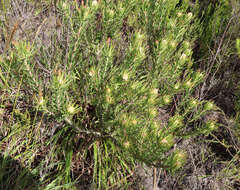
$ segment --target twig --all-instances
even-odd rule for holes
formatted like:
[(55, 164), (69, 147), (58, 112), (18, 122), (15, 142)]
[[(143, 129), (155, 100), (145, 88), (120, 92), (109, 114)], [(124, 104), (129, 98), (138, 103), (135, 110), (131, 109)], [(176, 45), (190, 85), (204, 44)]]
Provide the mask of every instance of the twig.
[(14, 25), (12, 31), (11, 29), (10, 34), (11, 35), (7, 36), (7, 40), (4, 50), (4, 55), (6, 53), (10, 46), (15, 34), (19, 27), (20, 23), (19, 19)]
[(153, 190), (156, 190), (157, 186), (157, 170), (154, 166), (153, 171)]
[[(229, 21), (222, 36), (220, 40), (220, 42), (218, 46), (217, 53), (216, 51), (214, 58), (213, 56), (209, 63), (210, 66), (209, 67), (207, 70), (207, 73), (205, 77), (205, 80), (202, 86), (200, 95), (199, 99), (201, 100), (205, 97), (203, 96), (206, 85), (207, 78), (208, 78), (213, 67), (219, 53), (220, 53), (222, 45), (224, 41), (227, 31), (228, 31), (233, 20), (233, 19), (239, 15), (240, 11), (236, 14), (237, 15), (232, 16)], [(207, 91), (208, 92), (210, 89), (207, 90)]]

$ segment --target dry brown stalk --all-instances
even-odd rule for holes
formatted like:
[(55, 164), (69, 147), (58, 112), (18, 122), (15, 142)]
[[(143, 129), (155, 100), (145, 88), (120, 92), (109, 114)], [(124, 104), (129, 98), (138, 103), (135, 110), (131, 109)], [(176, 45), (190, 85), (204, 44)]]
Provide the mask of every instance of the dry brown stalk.
[(12, 29), (9, 34), (8, 36), (7, 34), (7, 39), (4, 50), (4, 55), (6, 53), (10, 46), (16, 32), (19, 28), (20, 26), (20, 21), (18, 20), (14, 25)]

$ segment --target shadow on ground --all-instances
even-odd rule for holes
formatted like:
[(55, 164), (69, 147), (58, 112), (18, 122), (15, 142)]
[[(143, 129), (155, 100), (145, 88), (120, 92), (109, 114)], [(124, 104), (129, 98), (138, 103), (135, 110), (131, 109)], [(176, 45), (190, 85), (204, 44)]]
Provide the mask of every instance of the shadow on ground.
[(7, 156), (8, 157), (4, 157), (4, 156), (0, 154), (0, 189), (3, 190), (38, 190), (38, 181), (36, 176), (32, 175), (30, 171), (25, 168), (23, 168), (19, 162)]

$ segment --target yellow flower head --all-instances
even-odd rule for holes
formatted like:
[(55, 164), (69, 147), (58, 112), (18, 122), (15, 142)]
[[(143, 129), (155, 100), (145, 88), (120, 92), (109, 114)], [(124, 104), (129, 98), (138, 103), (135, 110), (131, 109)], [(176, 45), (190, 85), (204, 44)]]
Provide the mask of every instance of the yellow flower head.
[(192, 84), (191, 80), (188, 80), (185, 84), (186, 87), (189, 88), (193, 85)]
[(168, 41), (164, 39), (162, 42), (162, 45), (165, 46), (168, 44)]
[(204, 105), (204, 109), (207, 110), (212, 110), (214, 108), (214, 104), (212, 102), (208, 102)]
[(76, 110), (74, 106), (73, 105), (69, 105), (67, 108), (67, 110), (70, 114), (74, 114), (74, 113)]
[(175, 41), (174, 40), (170, 42), (171, 47), (173, 47), (173, 48), (177, 46), (175, 45), (177, 45)]
[(129, 141), (125, 141), (123, 145), (124, 145), (125, 148), (129, 148), (130, 144)]
[(174, 87), (175, 90), (178, 90), (180, 87), (180, 83), (176, 83)]
[(126, 73), (124, 73), (122, 77), (126, 82), (129, 78), (129, 75)]
[(137, 120), (135, 119), (133, 119), (132, 122), (133, 125), (136, 125), (137, 124)]
[(165, 104), (169, 104), (171, 101), (171, 96), (170, 95), (167, 95), (163, 96), (163, 101)]
[(113, 97), (109, 95), (106, 95), (106, 102), (110, 104), (112, 104), (114, 101)]
[(107, 88), (106, 91), (109, 95), (111, 93), (111, 89), (109, 88)]
[(185, 60), (187, 58), (186, 54), (183, 53), (180, 58), (181, 60)]
[(150, 108), (149, 113), (151, 117), (156, 117), (158, 113), (156, 108), (152, 107), (154, 108)]
[(38, 105), (39, 104), (41, 107), (44, 103), (44, 98), (41, 96), (39, 99)]
[(158, 90), (159, 89), (155, 88), (151, 90), (151, 94), (156, 95), (158, 95)]
[(94, 6), (98, 5), (98, 1), (97, 0), (93, 0), (92, 3), (93, 7)]
[(190, 103), (191, 106), (196, 106), (198, 104), (197, 100), (193, 99), (192, 99)]
[(178, 12), (177, 15), (179, 17), (183, 16), (182, 15), (182, 12)]
[(174, 139), (173, 134), (172, 136), (171, 134), (163, 138), (160, 142), (161, 145), (165, 145), (164, 146), (169, 148), (170, 147), (174, 144)]
[(193, 15), (190, 11), (188, 14), (188, 18), (191, 19)]
[(181, 150), (178, 150), (175, 154), (174, 156), (175, 166), (177, 169), (181, 168), (184, 164), (186, 162), (187, 156), (186, 152)]
[(91, 69), (89, 72), (89, 74), (92, 78), (95, 74), (95, 70)]

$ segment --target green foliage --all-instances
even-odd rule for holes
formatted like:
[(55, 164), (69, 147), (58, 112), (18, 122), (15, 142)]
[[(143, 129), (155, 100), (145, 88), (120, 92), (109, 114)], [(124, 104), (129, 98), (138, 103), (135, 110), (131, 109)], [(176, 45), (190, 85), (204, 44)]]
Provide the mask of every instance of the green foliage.
[(239, 55), (240, 57), (240, 39), (237, 39), (236, 42), (236, 47)]
[[(102, 137), (108, 136), (114, 139), (114, 143), (134, 157), (150, 165), (159, 164), (164, 167), (164, 152), (168, 151), (174, 143), (174, 139), (196, 133), (187, 129), (189, 122), (194, 123), (208, 111), (201, 101), (197, 100), (192, 106), (191, 95), (194, 89), (201, 81), (204, 74), (192, 70), (192, 45), (196, 37), (194, 33), (198, 28), (198, 22), (193, 20), (194, 16), (191, 12), (186, 12), (189, 8), (186, 0), (177, 8), (178, 1), (143, 1), (128, 0), (114, 2), (110, 1), (90, 2), (90, 6), (79, 8), (74, 14), (70, 14), (70, 7), (66, 4), (59, 5), (65, 13), (65, 24), (70, 23), (73, 31), (71, 42), (71, 47), (68, 53), (68, 69), (74, 68), (78, 87), (76, 96), (81, 97), (77, 100), (84, 106), (82, 110), (86, 110), (91, 106), (91, 113), (85, 113), (87, 118), (92, 113), (92, 121), (87, 125), (82, 121), (87, 121), (84, 117), (80, 119), (77, 125), (80, 130), (91, 130), (98, 131)], [(159, 109), (175, 109), (166, 126), (161, 123)]]
[(203, 9), (201, 21), (202, 26), (201, 29), (199, 42), (200, 44), (199, 57), (203, 57), (208, 51), (209, 53), (209, 47), (210, 49), (215, 48), (216, 50), (216, 39), (217, 41), (219, 37), (221, 37), (225, 30), (227, 26), (229, 20), (232, 15), (231, 12), (232, 12), (231, 1), (229, 0), (221, 0), (215, 3), (211, 2), (209, 2), (207, 7), (206, 8), (203, 4)]
[[(198, 6), (191, 8), (188, 1), (166, 0), (152, 0), (146, 1), (132, 0), (116, 1), (101, 1), (88, 1), (88, 4), (79, 6), (76, 2), (58, 1), (57, 7), (62, 14), (62, 22), (70, 32), (66, 47), (56, 45), (54, 52), (55, 56), (50, 59), (46, 51), (36, 52), (34, 47), (25, 42), (16, 43), (9, 55), (2, 58), (0, 64), (1, 90), (12, 96), (6, 97), (1, 96), (1, 105), (3, 112), (11, 112), (10, 122), (4, 129), (6, 133), (3, 143), (10, 143), (11, 156), (16, 156), (19, 148), (18, 157), (26, 161), (28, 165), (41, 173), (41, 185), (47, 189), (74, 188), (73, 183), (76, 179), (72, 171), (73, 159), (78, 159), (77, 152), (81, 153), (91, 149), (94, 162), (93, 174), (95, 187), (98, 189), (119, 186), (128, 187), (127, 179), (135, 160), (143, 162), (150, 166), (158, 166), (173, 172), (181, 168), (184, 164), (187, 158), (186, 152), (179, 150), (170, 151), (178, 139), (193, 137), (200, 134), (209, 135), (217, 126), (213, 121), (203, 122), (202, 118), (211, 111), (218, 109), (212, 102), (200, 100), (193, 96), (195, 89), (202, 81), (205, 73), (193, 70), (192, 49), (200, 26), (195, 14)], [(35, 159), (31, 152), (43, 152), (45, 147), (47, 154), (35, 165)], [(11, 111), (5, 106), (5, 102), (11, 103)], [(167, 112), (164, 122), (162, 109)], [(123, 174), (116, 173), (119, 168)]]

